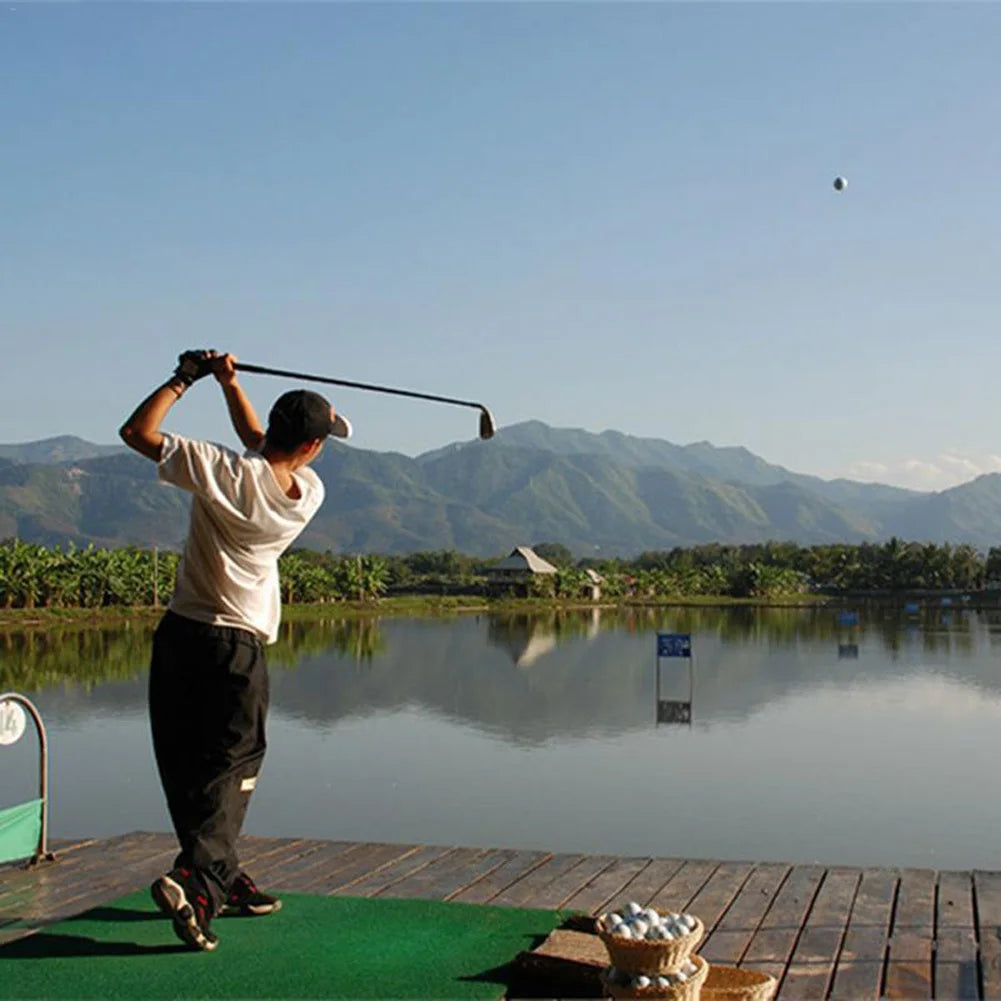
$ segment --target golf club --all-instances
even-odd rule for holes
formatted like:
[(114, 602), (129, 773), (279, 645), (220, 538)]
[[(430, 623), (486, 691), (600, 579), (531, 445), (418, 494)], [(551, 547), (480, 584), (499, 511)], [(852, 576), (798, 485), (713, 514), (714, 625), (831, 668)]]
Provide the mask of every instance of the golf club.
[(496, 426), (490, 411), (480, 403), (424, 393), (334, 378), (325, 377), (283, 370), (240, 362), (233, 366), (239, 371), (285, 377), (298, 380), (310, 381), (427, 400), (474, 408), (480, 410), (479, 429), (479, 437), (484, 440), (490, 439), (495, 434)]

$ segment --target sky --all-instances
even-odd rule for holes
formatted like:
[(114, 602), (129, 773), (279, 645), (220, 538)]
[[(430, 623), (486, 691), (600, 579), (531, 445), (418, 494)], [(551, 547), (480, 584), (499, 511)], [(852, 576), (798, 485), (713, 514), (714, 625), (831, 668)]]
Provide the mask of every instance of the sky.
[[(69, 434), (107, 444), (138, 401), (169, 375), (182, 349), (214, 346), (250, 363), (484, 402), (502, 426), (528, 421), (674, 441), (737, 445), (798, 472), (939, 490), (1001, 467), (1001, 309), (1001, 5), (928, 3), (411, 3), (27, 4), (2, 0), (0, 21), (0, 443)], [(355, 425), (354, 447), (412, 455), (477, 436), (476, 411), (334, 387), (329, 396)], [(235, 444), (217, 386), (204, 382), (175, 406), (164, 428)], [(262, 416), (289, 381), (250, 374), (242, 382)]]

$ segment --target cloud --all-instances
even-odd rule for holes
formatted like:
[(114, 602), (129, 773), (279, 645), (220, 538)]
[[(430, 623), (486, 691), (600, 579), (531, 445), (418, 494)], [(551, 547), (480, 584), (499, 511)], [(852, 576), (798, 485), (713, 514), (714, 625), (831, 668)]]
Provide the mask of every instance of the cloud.
[(925, 491), (939, 491), (967, 482), (985, 474), (1001, 472), (1001, 456), (990, 454), (975, 456), (952, 450), (939, 454), (931, 459), (907, 458), (889, 462), (883, 462), (863, 459), (850, 463), (843, 475), (850, 479), (866, 482), (875, 482)]

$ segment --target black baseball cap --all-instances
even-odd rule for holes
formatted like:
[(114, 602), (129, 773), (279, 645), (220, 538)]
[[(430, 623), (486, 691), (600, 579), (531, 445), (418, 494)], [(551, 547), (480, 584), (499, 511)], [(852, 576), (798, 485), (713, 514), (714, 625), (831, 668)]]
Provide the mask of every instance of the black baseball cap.
[(294, 441), (301, 443), (331, 436), (347, 439), (352, 435), (352, 427), (349, 421), (339, 413), (331, 419), (332, 407), (328, 400), (318, 393), (307, 390), (292, 390), (279, 397), (275, 402), (269, 414), (269, 431), (276, 432), (280, 438), (290, 443)]

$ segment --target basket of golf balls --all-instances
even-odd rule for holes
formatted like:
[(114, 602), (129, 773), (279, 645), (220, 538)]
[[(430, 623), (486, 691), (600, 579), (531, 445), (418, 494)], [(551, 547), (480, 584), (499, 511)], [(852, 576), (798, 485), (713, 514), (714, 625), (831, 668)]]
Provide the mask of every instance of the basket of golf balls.
[(667, 913), (663, 915), (653, 908), (643, 908), (633, 900), (620, 910), (603, 914), (598, 918), (597, 931), (609, 954), (612, 966), (621, 973), (650, 975), (677, 973), (704, 935), (704, 925), (696, 916), (680, 913)]
[(651, 999), (656, 998), (671, 1001), (696, 1001), (700, 998), (701, 988), (709, 973), (709, 963), (699, 955), (692, 955), (674, 972), (654, 974), (645, 973), (631, 974), (612, 966), (602, 972), (601, 981), (606, 994), (613, 998)]

